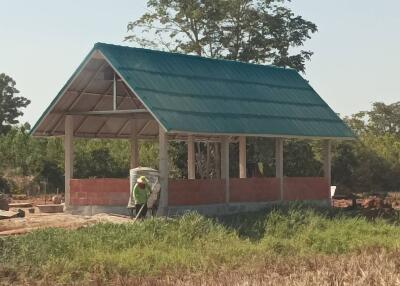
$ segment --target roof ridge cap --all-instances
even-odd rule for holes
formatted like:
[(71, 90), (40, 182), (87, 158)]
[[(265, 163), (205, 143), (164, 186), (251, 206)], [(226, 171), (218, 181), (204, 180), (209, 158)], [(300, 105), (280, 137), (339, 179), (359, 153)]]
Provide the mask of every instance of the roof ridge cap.
[(221, 58), (214, 58), (196, 55), (194, 54), (186, 54), (178, 52), (171, 52), (153, 49), (136, 47), (121, 45), (105, 43), (101, 42), (96, 42), (93, 48), (99, 48), (99, 46), (111, 46), (119, 48), (138, 50), (151, 53), (166, 54), (172, 56), (188, 57), (195, 58), (202, 60), (218, 62), (225, 62), (234, 64), (238, 64), (252, 66), (282, 70), (294, 71), (298, 73), (294, 68), (288, 67), (280, 67), (275, 65), (269, 64), (264, 64), (245, 62), (236, 60), (232, 60)]

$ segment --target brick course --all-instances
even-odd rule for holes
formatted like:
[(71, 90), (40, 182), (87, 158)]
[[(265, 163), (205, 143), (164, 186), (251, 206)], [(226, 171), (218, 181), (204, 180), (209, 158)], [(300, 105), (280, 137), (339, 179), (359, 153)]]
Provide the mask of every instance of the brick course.
[(118, 206), (122, 206), (127, 205), (129, 198), (129, 179), (116, 179), (102, 178), (100, 179), (71, 179), (70, 185), (71, 187), (70, 193), (71, 205), (95, 205)]
[[(72, 205), (82, 206), (87, 205), (116, 206), (123, 206), (127, 205), (129, 198), (129, 179), (113, 179), (104, 178), (100, 179), (72, 179), (70, 196)], [(204, 180), (169, 180), (169, 186), (168, 205), (173, 206), (220, 204), (225, 203), (225, 181), (221, 179), (206, 179)], [(276, 201), (280, 200), (279, 179), (275, 178), (250, 178), (244, 179), (230, 178), (230, 200), (232, 203), (249, 202), (263, 202)], [(305, 178), (285, 177), (283, 180), (283, 186), (284, 190), (283, 195), (285, 201), (301, 200), (321, 200), (330, 198), (329, 184), (324, 177), (309, 177)]]
[(225, 202), (225, 181), (220, 179), (206, 179), (202, 180), (169, 180), (168, 201), (169, 205), (173, 206), (186, 205), (216, 204)]
[(283, 195), (283, 199), (287, 201), (300, 200), (319, 200), (330, 199), (330, 187), (325, 177), (285, 177), (283, 181), (283, 186), (284, 190)]
[(280, 199), (280, 185), (279, 179), (275, 178), (262, 178), (255, 177), (246, 179), (230, 178), (230, 198), (231, 202), (261, 202), (276, 201)]

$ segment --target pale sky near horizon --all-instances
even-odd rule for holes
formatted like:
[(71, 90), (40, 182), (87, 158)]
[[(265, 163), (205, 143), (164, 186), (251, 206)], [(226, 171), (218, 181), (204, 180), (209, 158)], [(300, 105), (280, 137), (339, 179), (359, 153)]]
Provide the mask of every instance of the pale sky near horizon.
[[(146, 9), (146, 0), (117, 0), (113, 1), (97, 0), (76, 1), (26, 0), (0, 0), (0, 73), (4, 72), (15, 79), (21, 94), (32, 101), (21, 121), (34, 124), (96, 42), (130, 45), (122, 40), (126, 34), (126, 24), (131, 20), (137, 19)], [(340, 0), (332, 1), (310, 0), (293, 0), (291, 5), (296, 13), (317, 24), (319, 31), (306, 43), (305, 48), (311, 50), (315, 53), (311, 61), (307, 63), (305, 77), (327, 103), (342, 116), (369, 109), (373, 102), (378, 101), (389, 103), (400, 101), (400, 87), (398, 83), (400, 59), (400, 15), (400, 1), (392, 0), (373, 1), (369, 0)]]

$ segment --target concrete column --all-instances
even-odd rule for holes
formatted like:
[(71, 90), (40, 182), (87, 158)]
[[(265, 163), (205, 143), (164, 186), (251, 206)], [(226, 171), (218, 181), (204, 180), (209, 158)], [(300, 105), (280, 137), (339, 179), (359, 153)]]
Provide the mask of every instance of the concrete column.
[(114, 71), (113, 78), (113, 110), (117, 110), (117, 81), (116, 74)]
[(205, 175), (208, 180), (210, 177), (210, 154), (211, 156), (210, 148), (210, 144), (208, 141), (206, 144), (206, 171), (206, 175)]
[(188, 163), (188, 179), (195, 179), (195, 151), (194, 140), (193, 135), (188, 135), (188, 139), (187, 143), (188, 147), (188, 160), (187, 165)]
[(64, 140), (65, 162), (65, 208), (68, 208), (70, 204), (70, 181), (73, 177), (73, 170), (74, 152), (73, 148), (74, 124), (73, 116), (71, 115), (66, 115), (65, 120), (65, 133)]
[(323, 149), (323, 164), (324, 176), (328, 182), (329, 186), (331, 186), (331, 140), (324, 140)]
[(131, 120), (130, 124), (131, 128), (131, 136), (130, 140), (131, 146), (131, 153), (130, 168), (132, 169), (138, 167), (139, 167), (139, 151), (138, 134), (137, 121), (135, 120)]
[(239, 139), (239, 177), (242, 178), (246, 178), (247, 176), (246, 157), (246, 137), (244, 136), (240, 136)]
[(280, 200), (283, 200), (283, 153), (283, 138), (276, 138), (275, 151), (275, 160), (276, 172), (276, 176), (279, 180), (280, 182)]
[(169, 174), (168, 161), (168, 140), (167, 135), (163, 128), (159, 125), (159, 165), (160, 181), (161, 189), (159, 205), (158, 210), (158, 216), (163, 216), (167, 215), (168, 205), (168, 178)]
[(214, 143), (214, 147), (215, 163), (216, 174), (216, 178), (219, 179), (221, 178), (221, 164), (220, 144), (218, 143)]
[(221, 178), (226, 180), (225, 181), (225, 202), (228, 204), (230, 200), (229, 179), (229, 137), (224, 135), (221, 139)]

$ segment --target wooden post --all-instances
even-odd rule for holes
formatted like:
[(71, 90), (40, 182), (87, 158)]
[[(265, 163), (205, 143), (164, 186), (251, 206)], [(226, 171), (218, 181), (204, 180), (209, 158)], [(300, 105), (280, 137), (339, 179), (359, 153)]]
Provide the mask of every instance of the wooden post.
[(225, 181), (225, 201), (228, 205), (230, 200), (229, 179), (229, 137), (224, 135), (221, 139), (221, 178), (226, 180)]
[(65, 134), (64, 139), (65, 161), (65, 206), (66, 210), (69, 207), (70, 203), (70, 181), (73, 177), (73, 162), (74, 154), (73, 147), (74, 125), (73, 116), (71, 115), (66, 115), (65, 118)]
[(136, 168), (139, 166), (139, 151), (138, 138), (137, 121), (135, 120), (131, 120), (130, 125), (131, 123), (131, 139), (130, 137), (131, 145), (131, 154), (130, 167), (131, 169)]
[(247, 176), (246, 157), (246, 137), (244, 136), (240, 136), (239, 139), (239, 177), (242, 178), (246, 178)]
[(188, 135), (188, 139), (187, 143), (188, 147), (188, 179), (195, 179), (195, 151), (194, 140), (193, 135)]
[[(324, 176), (326, 179), (329, 185), (329, 187), (330, 189), (331, 183), (331, 140), (324, 140), (323, 153), (323, 164)], [(330, 190), (329, 190), (329, 194), (330, 194)]]
[(168, 140), (167, 135), (162, 126), (159, 126), (159, 165), (160, 181), (161, 189), (159, 205), (158, 210), (158, 216), (163, 216), (167, 215), (168, 205), (168, 178), (169, 174), (168, 163)]
[(283, 191), (283, 138), (276, 138), (275, 151), (275, 159), (276, 173), (276, 177), (279, 179), (280, 183), (280, 199), (282, 202), (284, 198), (283, 193), (284, 189)]

